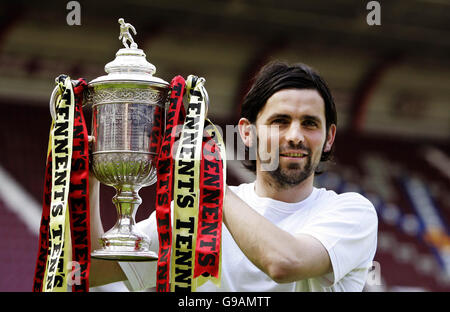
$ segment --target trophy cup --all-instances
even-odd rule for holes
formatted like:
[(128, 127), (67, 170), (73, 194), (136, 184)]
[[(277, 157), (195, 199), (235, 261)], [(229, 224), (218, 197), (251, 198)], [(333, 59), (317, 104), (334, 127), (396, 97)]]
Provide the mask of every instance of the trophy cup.
[[(92, 107), (92, 171), (100, 183), (116, 188), (116, 194), (112, 200), (117, 210), (117, 223), (101, 237), (102, 248), (92, 252), (92, 257), (111, 260), (140, 261), (149, 261), (156, 260), (158, 256), (149, 249), (150, 242), (148, 236), (137, 229), (135, 225), (135, 214), (142, 201), (138, 194), (139, 190), (156, 182), (156, 163), (157, 149), (165, 119), (165, 104), (170, 88), (169, 83), (152, 75), (156, 72), (155, 66), (149, 63), (144, 52), (138, 48), (129, 31), (130, 29), (136, 34), (134, 27), (120, 18), (120, 38), (125, 47), (118, 50), (113, 61), (105, 65), (106, 74), (89, 82), (87, 91), (84, 95), (86, 103)], [(53, 102), (52, 98), (50, 104), (54, 115)], [(127, 41), (131, 42), (129, 47)]]

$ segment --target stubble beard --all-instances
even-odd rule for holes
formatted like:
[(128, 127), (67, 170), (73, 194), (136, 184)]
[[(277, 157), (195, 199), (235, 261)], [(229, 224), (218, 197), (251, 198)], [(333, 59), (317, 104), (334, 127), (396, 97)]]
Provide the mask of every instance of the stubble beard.
[[(268, 178), (266, 182), (277, 190), (282, 190), (291, 188), (296, 186), (300, 184), (314, 174), (320, 162), (321, 154), (318, 161), (313, 164), (312, 157), (312, 151), (301, 143), (299, 146), (289, 146), (295, 149), (302, 149), (308, 152), (305, 158), (303, 169), (302, 168), (302, 162), (286, 164), (284, 169), (278, 158), (278, 167), (274, 170), (267, 170)], [(321, 155), (325, 148), (325, 143), (323, 144)], [(259, 138), (256, 139), (259, 145)]]
[(316, 166), (312, 165), (311, 155), (307, 155), (305, 161), (303, 168), (301, 163), (294, 163), (288, 164), (283, 167), (280, 163), (277, 169), (268, 172), (277, 189), (286, 189), (300, 184), (308, 178), (315, 172)]

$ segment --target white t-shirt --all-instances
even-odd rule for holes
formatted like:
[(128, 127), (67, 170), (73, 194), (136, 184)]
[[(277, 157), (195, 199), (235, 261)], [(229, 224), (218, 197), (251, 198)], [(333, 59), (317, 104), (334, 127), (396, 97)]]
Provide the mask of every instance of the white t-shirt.
[[(259, 197), (254, 190), (254, 183), (246, 183), (236, 187), (229, 187), (233, 191), (253, 209), (282, 229), (292, 234), (308, 234), (319, 240), (327, 250), (331, 260), (333, 272), (324, 276), (280, 284), (275, 282), (250, 262), (237, 245), (228, 230), (223, 225), (222, 240), (222, 275), (220, 288), (209, 282), (199, 287), (196, 291), (247, 291), (251, 292), (294, 291), (362, 291), (376, 251), (378, 222), (376, 212), (371, 202), (361, 195), (353, 192), (340, 194), (323, 189), (314, 188), (312, 193), (305, 199), (297, 203), (287, 203), (268, 198)], [(156, 268), (156, 262), (121, 262), (120, 264), (127, 277), (132, 290), (140, 290), (155, 286)], [(139, 228), (146, 232), (151, 238), (151, 249), (158, 253), (158, 240), (155, 215), (153, 212), (150, 218), (138, 223)]]

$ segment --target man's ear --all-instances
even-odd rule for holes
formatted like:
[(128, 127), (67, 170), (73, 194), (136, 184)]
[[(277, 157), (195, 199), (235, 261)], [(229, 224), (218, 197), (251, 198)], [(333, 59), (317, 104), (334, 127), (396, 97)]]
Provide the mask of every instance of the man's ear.
[(325, 143), (324, 152), (328, 152), (331, 151), (335, 138), (336, 132), (336, 126), (335, 124), (331, 124), (327, 134), (327, 138)]
[(251, 147), (253, 143), (252, 127), (254, 127), (251, 123), (247, 118), (241, 118), (238, 123), (238, 127), (241, 138), (246, 147)]

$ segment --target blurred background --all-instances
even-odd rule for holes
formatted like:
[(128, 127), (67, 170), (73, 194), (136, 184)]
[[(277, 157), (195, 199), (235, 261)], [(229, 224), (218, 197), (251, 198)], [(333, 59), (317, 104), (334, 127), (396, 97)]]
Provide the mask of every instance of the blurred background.
[[(328, 82), (336, 101), (338, 112), (338, 129), (334, 162), (328, 166), (328, 171), (317, 178), (316, 186), (332, 188), (338, 192), (357, 191), (367, 196), (376, 207), (379, 217), (378, 251), (365, 291), (450, 291), (450, 285), (450, 0), (377, 1), (381, 6), (380, 25), (368, 25), (367, 17), (373, 11), (366, 8), (369, 1), (361, 0), (248, 1), (240, 0), (204, 0), (190, 1), (140, 0), (115, 2), (101, 1), (80, 1), (80, 25), (69, 25), (67, 19), (74, 7), (65, 7), (70, 1), (1, 1), (0, 9), (0, 291), (31, 291), (37, 251), (47, 145), (51, 117), (48, 103), (55, 77), (62, 73), (91, 80), (104, 74), (104, 65), (113, 59), (120, 47), (118, 18), (122, 17), (137, 29), (135, 40), (157, 69), (156, 76), (169, 81), (176, 75), (194, 74), (205, 77), (210, 100), (209, 116), (220, 126), (235, 125), (238, 120), (241, 100), (258, 69), (271, 59), (305, 63), (316, 69)], [(116, 214), (111, 202), (114, 189), (102, 187), (102, 217), (106, 230), (113, 225)], [(254, 179), (236, 159), (228, 162), (228, 184), (233, 185)], [(154, 209), (154, 186), (140, 190), (143, 202), (136, 219), (146, 218)]]

